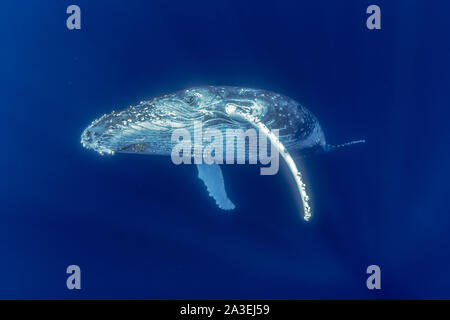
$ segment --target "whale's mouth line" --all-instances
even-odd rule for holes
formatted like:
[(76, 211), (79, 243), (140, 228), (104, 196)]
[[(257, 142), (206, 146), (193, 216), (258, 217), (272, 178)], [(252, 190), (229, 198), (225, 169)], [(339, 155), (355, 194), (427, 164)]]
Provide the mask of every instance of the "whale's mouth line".
[(109, 154), (110, 155), (114, 155), (115, 151), (103, 145), (100, 145), (97, 140), (93, 140), (92, 135), (89, 130), (89, 128), (88, 128), (83, 131), (83, 132), (81, 136), (81, 141), (80, 141), (83, 147), (89, 150), (93, 150), (101, 155)]
[(87, 149), (90, 150), (92, 150), (100, 154), (101, 155), (114, 155), (115, 153), (115, 151), (110, 149), (103, 146), (94, 146), (91, 144), (87, 144), (83, 142), (81, 142), (82, 146)]

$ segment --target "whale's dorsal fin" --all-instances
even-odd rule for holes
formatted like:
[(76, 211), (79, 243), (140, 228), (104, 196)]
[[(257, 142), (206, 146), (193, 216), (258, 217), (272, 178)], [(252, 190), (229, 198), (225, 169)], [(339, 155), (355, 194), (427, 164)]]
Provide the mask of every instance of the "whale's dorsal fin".
[(227, 196), (224, 183), (222, 172), (220, 166), (217, 164), (197, 164), (198, 174), (199, 177), (204, 183), (210, 196), (214, 199), (219, 207), (224, 210), (231, 210), (235, 208), (235, 206)]

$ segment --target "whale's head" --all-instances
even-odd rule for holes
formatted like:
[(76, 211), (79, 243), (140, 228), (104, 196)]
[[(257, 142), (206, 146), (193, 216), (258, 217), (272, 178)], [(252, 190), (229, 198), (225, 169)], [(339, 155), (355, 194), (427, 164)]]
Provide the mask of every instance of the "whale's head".
[[(149, 101), (143, 101), (136, 105), (119, 112), (114, 111), (95, 120), (82, 132), (81, 139), (82, 146), (102, 154), (113, 154), (117, 152), (134, 153), (170, 154), (170, 138), (173, 131), (177, 129), (184, 128), (192, 130), (194, 121), (202, 122), (204, 128), (230, 125), (239, 126), (240, 119), (235, 119), (226, 113), (232, 103), (233, 99), (225, 99), (215, 87), (199, 87), (184, 90), (158, 97)], [(245, 107), (238, 110), (250, 110)]]

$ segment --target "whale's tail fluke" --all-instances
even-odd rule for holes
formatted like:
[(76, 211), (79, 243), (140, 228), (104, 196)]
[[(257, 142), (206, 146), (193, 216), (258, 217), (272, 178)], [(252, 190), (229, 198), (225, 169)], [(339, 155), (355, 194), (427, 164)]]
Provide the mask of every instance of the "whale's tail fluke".
[(335, 145), (330, 145), (328, 144), (325, 146), (325, 150), (326, 152), (331, 151), (338, 149), (356, 144), (366, 143), (365, 142), (367, 141), (364, 139), (360, 139), (362, 140), (357, 140), (344, 143)]

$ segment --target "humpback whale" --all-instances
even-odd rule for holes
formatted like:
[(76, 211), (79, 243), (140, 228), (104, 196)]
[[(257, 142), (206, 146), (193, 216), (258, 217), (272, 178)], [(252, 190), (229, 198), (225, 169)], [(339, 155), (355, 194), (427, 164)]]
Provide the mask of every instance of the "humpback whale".
[[(363, 139), (334, 146), (327, 144), (323, 131), (316, 117), (306, 108), (294, 100), (281, 94), (265, 90), (239, 87), (215, 86), (203, 86), (182, 90), (161, 96), (148, 101), (143, 101), (120, 112), (114, 111), (95, 120), (82, 132), (81, 142), (84, 147), (96, 151), (101, 154), (132, 153), (148, 155), (170, 155), (177, 142), (171, 138), (175, 130), (184, 129), (194, 133), (195, 122), (201, 122), (204, 127), (217, 130), (226, 136), (229, 129), (258, 129), (260, 135), (264, 135), (276, 149), (285, 161), (294, 180), (303, 205), (303, 218), (308, 221), (311, 216), (311, 209), (305, 185), (302, 180), (302, 175), (291, 154), (307, 155), (363, 142)], [(205, 185), (210, 195), (221, 209), (228, 210), (234, 209), (236, 205), (227, 197), (223, 176), (219, 164), (197, 163), (198, 175)], [(249, 158), (258, 154), (258, 149), (249, 148), (244, 150), (245, 156)]]

